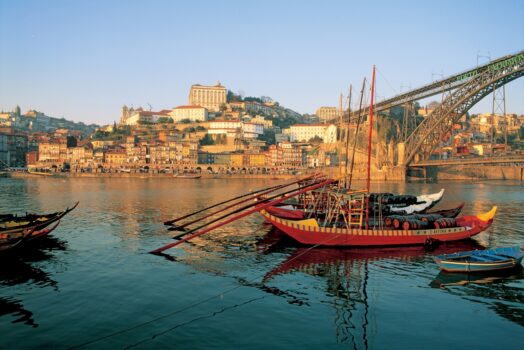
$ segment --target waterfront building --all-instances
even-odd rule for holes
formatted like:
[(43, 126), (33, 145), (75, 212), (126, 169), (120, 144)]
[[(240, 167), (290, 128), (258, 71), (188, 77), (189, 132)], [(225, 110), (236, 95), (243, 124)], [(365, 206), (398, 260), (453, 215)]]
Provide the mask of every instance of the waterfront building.
[(302, 162), (302, 159), (300, 146), (293, 144), (289, 142), (283, 142), (278, 145), (282, 150), (282, 165), (292, 167), (300, 166)]
[(339, 108), (333, 107), (328, 107), (324, 106), (317, 109), (315, 113), (319, 120), (323, 122), (333, 121), (335, 119), (339, 118), (340, 112)]
[(251, 153), (247, 154), (244, 154), (244, 165), (252, 167), (264, 167), (266, 164), (266, 155), (263, 153)]
[(28, 140), (27, 136), (23, 134), (9, 133), (4, 133), (0, 132), (0, 169), (6, 166), (11, 167), (22, 167), (26, 165), (26, 155), (28, 147)]
[(214, 112), (218, 112), (221, 106), (227, 102), (227, 89), (218, 82), (216, 86), (205, 86), (197, 84), (191, 86), (189, 96), (189, 105), (193, 106), (197, 105), (205, 108), (210, 111)]
[(104, 156), (104, 162), (108, 165), (113, 166), (117, 165), (117, 166), (125, 164), (127, 161), (127, 154), (125, 149), (123, 148), (114, 148), (116, 149), (111, 149), (106, 151)]
[(183, 120), (189, 120), (193, 122), (196, 121), (208, 121), (208, 111), (206, 108), (196, 105), (192, 105), (190, 106), (179, 106), (173, 109), (169, 114), (173, 119), (175, 123), (179, 122)]
[(266, 160), (266, 164), (269, 166), (281, 166), (283, 163), (283, 152), (282, 148), (276, 145), (270, 145), (267, 153), (265, 154), (267, 155)]
[(43, 162), (59, 164), (63, 164), (67, 159), (67, 140), (63, 138), (59, 139), (52, 139), (46, 142), (39, 143), (38, 148), (38, 156), (39, 162)]
[(337, 131), (335, 124), (294, 124), (296, 125), (291, 125), (288, 129), (284, 129), (283, 132), (288, 135), (291, 142), (306, 142), (316, 137), (318, 137), (322, 139), (324, 143), (336, 143)]

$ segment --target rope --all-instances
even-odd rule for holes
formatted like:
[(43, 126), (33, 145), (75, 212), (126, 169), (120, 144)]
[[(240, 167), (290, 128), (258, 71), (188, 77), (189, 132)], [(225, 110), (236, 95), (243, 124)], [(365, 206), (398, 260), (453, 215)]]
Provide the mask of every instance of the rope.
[(376, 70), (379, 74), (384, 80), (387, 84), (393, 91), (395, 95), (398, 95), (399, 93), (391, 84), (381, 72), (377, 67)]
[[(244, 285), (240, 284), (204, 299), (189, 305), (152, 319), (148, 321), (143, 322), (130, 327), (122, 329), (106, 335), (95, 338), (80, 344), (69, 347), (68, 349), (78, 349), (97, 342), (134, 330), (153, 323), (160, 320), (170, 317), (192, 308), (203, 304), (209, 301), (226, 294), (231, 292), (243, 286)], [(295, 260), (317, 247), (327, 243), (338, 236), (334, 236), (310, 247), (300, 254), (288, 261), (290, 262)], [(254, 281), (264, 277), (266, 275), (264, 273), (263, 275), (259, 275), (248, 281), (246, 281), (250, 283)], [(153, 339), (157, 336), (155, 335)]]

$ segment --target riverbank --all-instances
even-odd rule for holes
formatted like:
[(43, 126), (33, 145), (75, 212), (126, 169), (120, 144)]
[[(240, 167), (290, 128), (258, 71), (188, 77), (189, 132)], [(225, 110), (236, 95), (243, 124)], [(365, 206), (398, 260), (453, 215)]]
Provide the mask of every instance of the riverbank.
[[(418, 177), (407, 174), (404, 168), (396, 167), (384, 167), (380, 169), (372, 168), (371, 180), (375, 182), (386, 182), (440, 180), (448, 181), (453, 180), (503, 180), (524, 181), (524, 166), (477, 166), (469, 165), (459, 166), (455, 166), (435, 168), (428, 168), (425, 176)], [(40, 177), (63, 178), (67, 177), (84, 178), (138, 178), (147, 179), (151, 178), (170, 179), (176, 179), (180, 181), (196, 180), (198, 179), (176, 178), (170, 173), (160, 173), (153, 171), (149, 172), (79, 172), (60, 172), (41, 174), (37, 174), (25, 172), (2, 172), (3, 177), (33, 178)], [(260, 179), (281, 180), (300, 178), (315, 173), (323, 173), (330, 177), (338, 177), (338, 167), (307, 169), (292, 173), (281, 172), (252, 174), (248, 173), (218, 173), (200, 172), (200, 179)], [(366, 180), (366, 168), (356, 168), (353, 173), (353, 180)]]

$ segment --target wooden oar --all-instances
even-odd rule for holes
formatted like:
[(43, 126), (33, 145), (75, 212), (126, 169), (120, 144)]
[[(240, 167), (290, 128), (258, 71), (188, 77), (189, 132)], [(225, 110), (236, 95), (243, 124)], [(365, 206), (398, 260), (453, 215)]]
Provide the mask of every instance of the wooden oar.
[(320, 174), (316, 173), (311, 176), (282, 185), (278, 185), (265, 188), (258, 190), (245, 194), (214, 204), (210, 206), (194, 212), (175, 219), (164, 222), (164, 225), (171, 225), (176, 222), (190, 217), (203, 212), (214, 208), (221, 205), (237, 200), (248, 196), (255, 197), (255, 194), (264, 195), (259, 193), (264, 191), (275, 190), (284, 187), (306, 180), (316, 177)]
[[(173, 237), (173, 239), (178, 239), (186, 235), (190, 234), (211, 224), (226, 218), (234, 214), (238, 213), (242, 211), (261, 204), (261, 203), (266, 202), (287, 194), (304, 188), (312, 186), (314, 184), (309, 184), (309, 185), (301, 187), (297, 189), (291, 189), (268, 198), (264, 199), (263, 202), (253, 202), (249, 204), (242, 207), (238, 208), (233, 211), (214, 219), (199, 226), (191, 229)], [(178, 227), (171, 227), (167, 230), (171, 231), (178, 230)], [(319, 182), (314, 182), (317, 183)]]
[(166, 250), (176, 246), (191, 239), (204, 234), (224, 225), (266, 208), (273, 205), (280, 203), (287, 199), (318, 188), (329, 184), (336, 180), (333, 179), (328, 179), (323, 181), (312, 186), (308, 186), (297, 191), (293, 194), (288, 196), (283, 196), (282, 198), (272, 201), (266, 203), (249, 210), (243, 212), (228, 219), (224, 221), (211, 226), (201, 231), (192, 234), (176, 242), (168, 244), (162, 247), (157, 249), (150, 252), (152, 254), (157, 254), (161, 253)]
[(185, 227), (207, 218), (234, 207), (240, 204), (254, 200), (262, 196), (278, 190), (292, 185), (296, 183), (296, 181), (294, 182), (285, 184), (272, 187), (272, 188), (258, 194), (254, 192), (251, 193), (251, 196), (243, 200), (237, 202), (225, 207), (213, 212), (209, 213), (204, 216), (177, 226), (173, 226), (168, 229), (172, 231), (174, 230), (185, 231)]

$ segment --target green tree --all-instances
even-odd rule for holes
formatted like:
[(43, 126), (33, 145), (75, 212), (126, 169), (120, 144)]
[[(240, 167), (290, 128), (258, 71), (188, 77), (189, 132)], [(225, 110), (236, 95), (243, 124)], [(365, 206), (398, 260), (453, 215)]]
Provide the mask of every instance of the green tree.
[(215, 143), (215, 142), (211, 136), (212, 135), (206, 134), (199, 142), (199, 143), (201, 146), (208, 145), (214, 145)]
[(167, 123), (174, 123), (174, 122), (173, 118), (169, 117), (159, 117), (158, 119), (158, 123), (164, 124)]
[(275, 134), (274, 130), (270, 129), (264, 129), (264, 130), (263, 134), (259, 136), (259, 139), (266, 142), (268, 145), (276, 144)]

